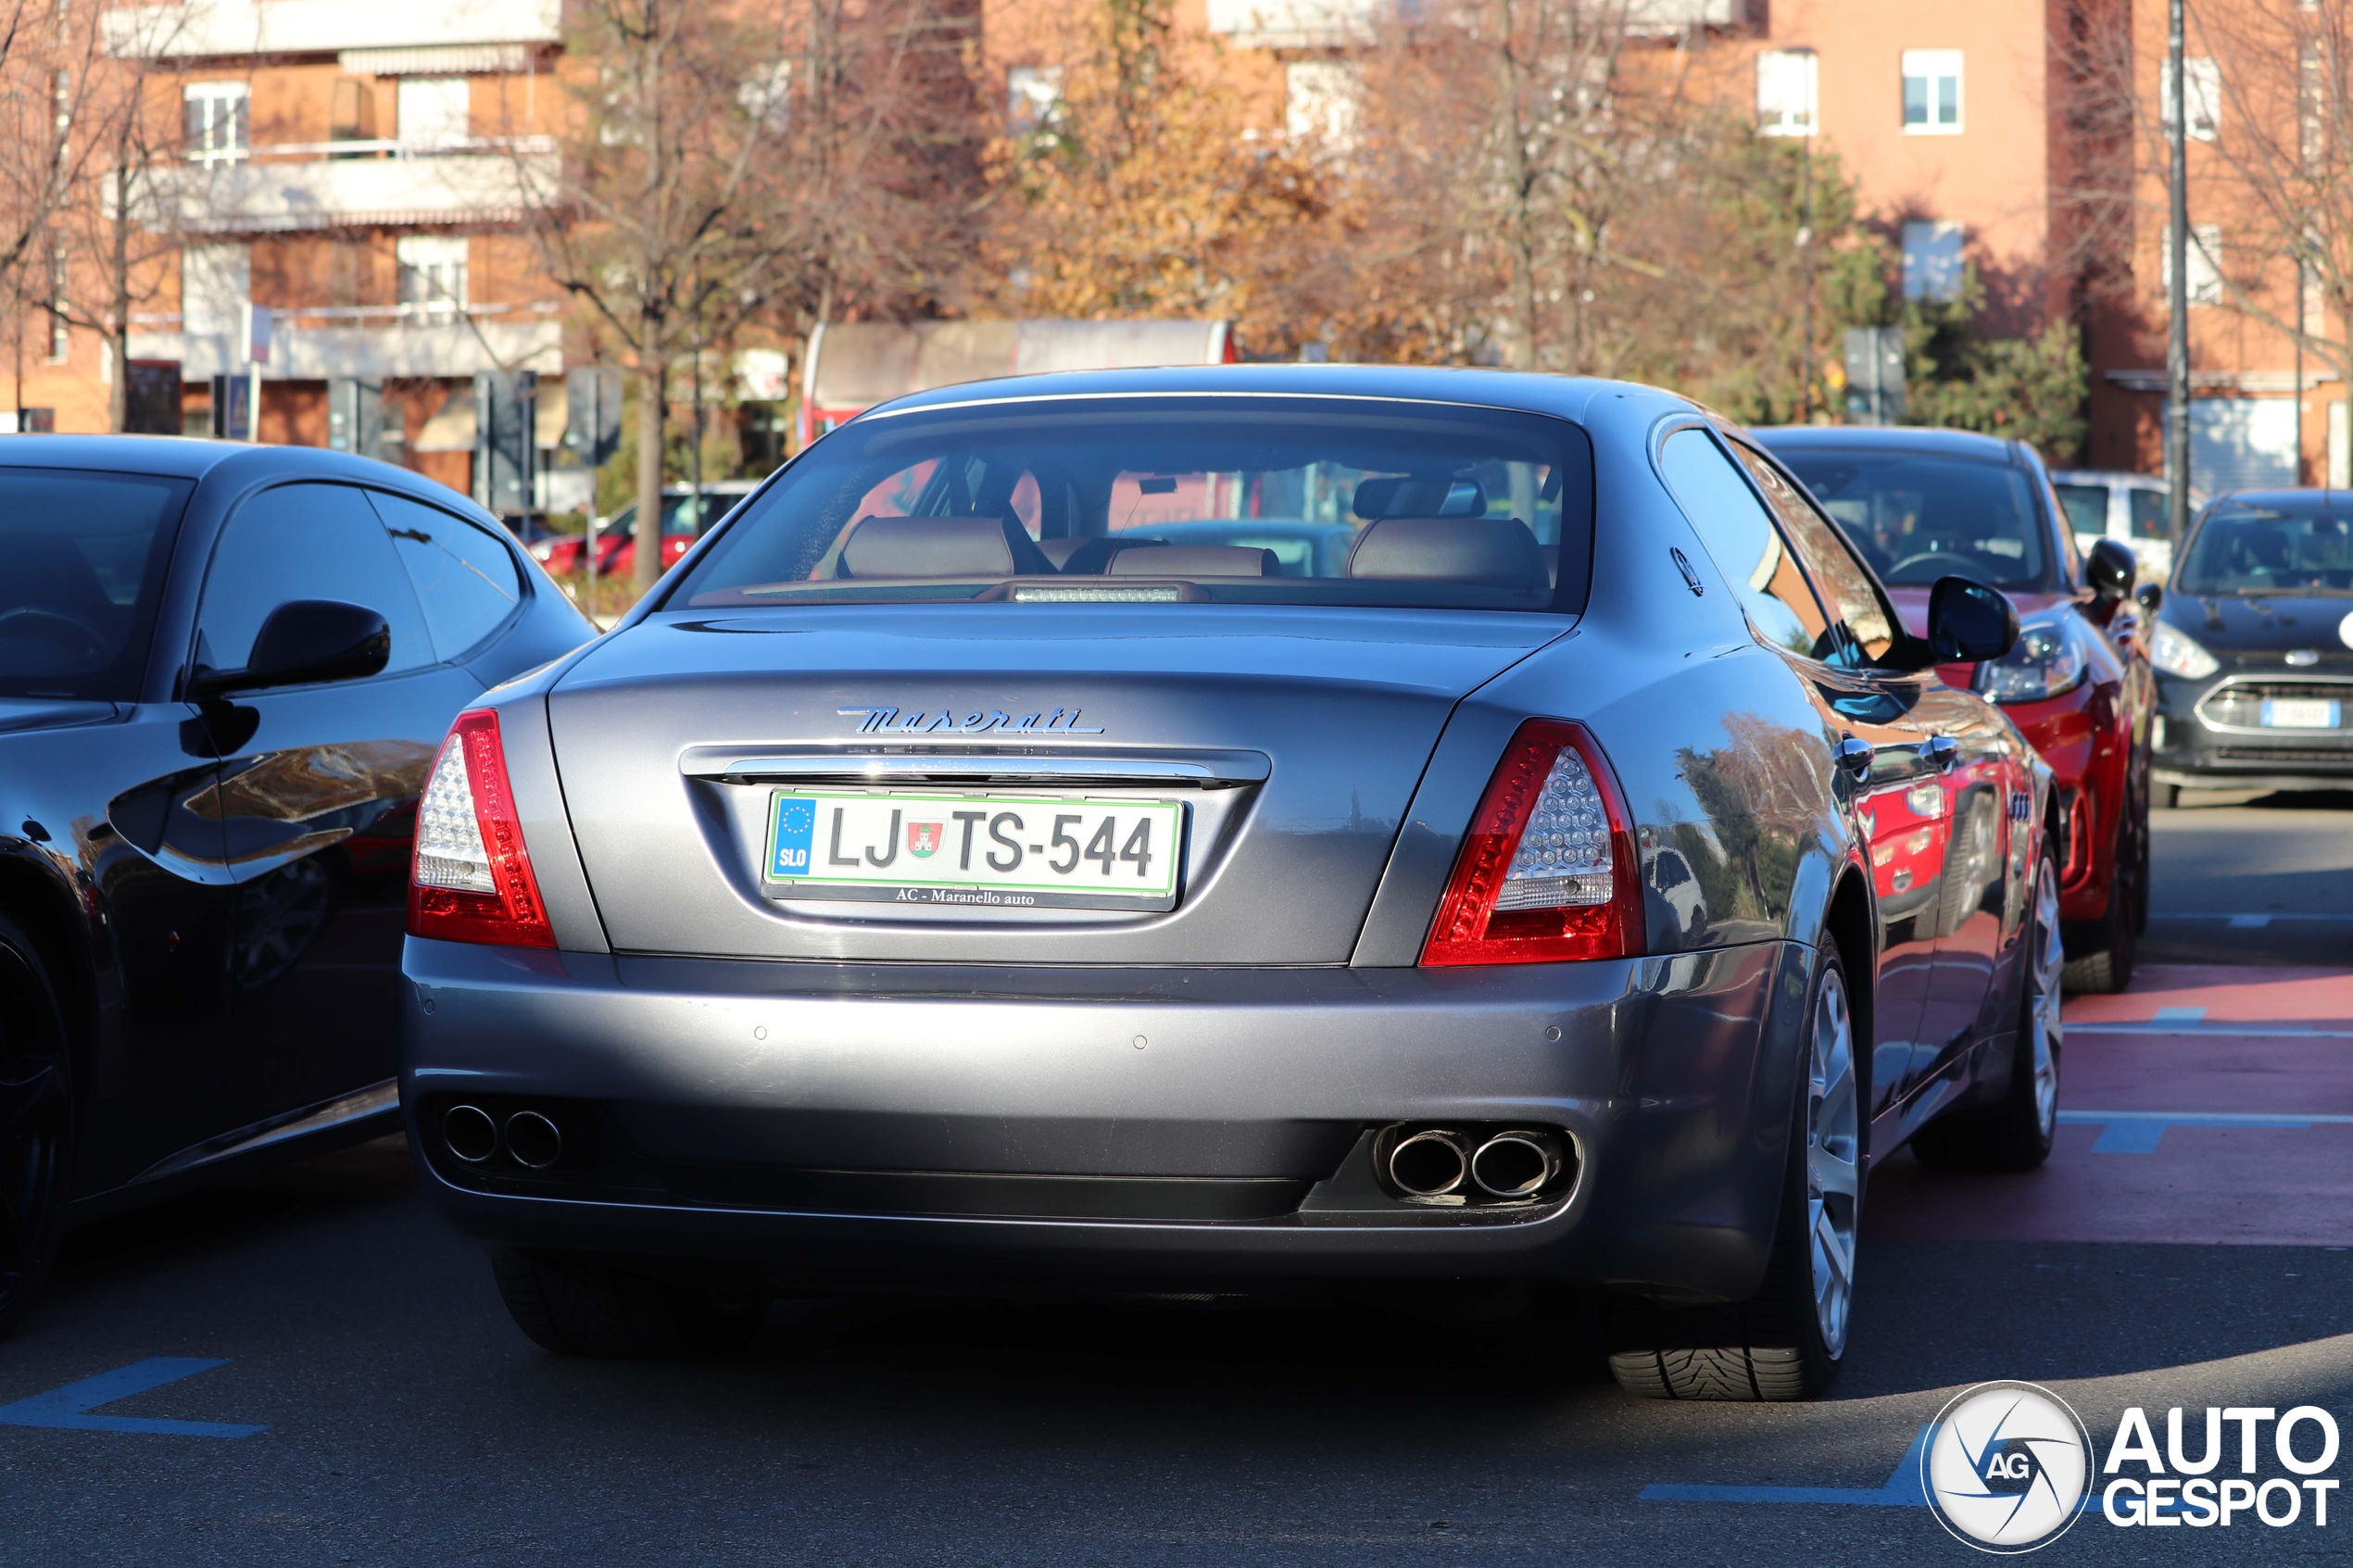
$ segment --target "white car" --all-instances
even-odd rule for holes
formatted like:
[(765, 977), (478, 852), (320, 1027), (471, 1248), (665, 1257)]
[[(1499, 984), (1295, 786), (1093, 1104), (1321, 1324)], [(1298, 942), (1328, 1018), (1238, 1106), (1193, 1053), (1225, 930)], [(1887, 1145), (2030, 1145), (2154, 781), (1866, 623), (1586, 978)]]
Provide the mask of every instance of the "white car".
[[(2112, 537), (2127, 543), (2134, 553), (2141, 581), (2162, 583), (2171, 577), (2173, 544), (2170, 531), (2170, 485), (2162, 477), (2119, 470), (2055, 470), (2051, 477), (2081, 549), (2087, 551), (2099, 537)], [(2193, 487), (2192, 510), (2204, 505), (2205, 495)]]

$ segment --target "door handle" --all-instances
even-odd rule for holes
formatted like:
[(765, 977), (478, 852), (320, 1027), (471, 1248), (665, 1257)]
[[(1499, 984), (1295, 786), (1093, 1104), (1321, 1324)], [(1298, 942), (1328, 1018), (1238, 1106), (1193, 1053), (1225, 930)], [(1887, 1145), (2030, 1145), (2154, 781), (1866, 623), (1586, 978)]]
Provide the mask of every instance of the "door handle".
[(1874, 756), (1874, 749), (1869, 743), (1849, 734), (1840, 739), (1834, 747), (1833, 754), (1836, 764), (1859, 782), (1868, 778)]
[(1937, 734), (1931, 737), (1919, 746), (1919, 756), (1941, 771), (1949, 770), (1957, 760), (1959, 748), (1957, 741), (1949, 735)]

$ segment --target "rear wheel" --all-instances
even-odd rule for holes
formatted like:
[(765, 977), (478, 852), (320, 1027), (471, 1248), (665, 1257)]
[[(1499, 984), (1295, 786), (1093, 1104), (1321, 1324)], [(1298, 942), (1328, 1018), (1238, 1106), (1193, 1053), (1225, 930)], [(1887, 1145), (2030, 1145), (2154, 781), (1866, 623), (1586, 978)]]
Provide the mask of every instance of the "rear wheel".
[(40, 951), (18, 926), (0, 916), (0, 1335), (13, 1327), (32, 1306), (56, 1259), (68, 1190), (76, 1126), (72, 1076), (62, 1012)]
[(2025, 1171), (2045, 1161), (2054, 1139), (2062, 1045), (2061, 975), (2065, 961), (2059, 940), (2059, 904), (2054, 858), (2046, 849), (2036, 880), (2027, 942), (2027, 972), (2021, 990), (2017, 1041), (2008, 1087), (2002, 1099), (1992, 1107), (1947, 1113), (1924, 1127), (1913, 1139), (1914, 1154), (1923, 1165), (1937, 1171)]
[(1819, 1395), (1834, 1375), (1847, 1342), (1863, 1177), (1863, 1095), (1849, 998), (1839, 958), (1824, 950), (1808, 1016), (1807, 1069), (1774, 1244), (1760, 1290), (1745, 1301), (1719, 1307), (1668, 1310), (1632, 1300), (1617, 1303), (1612, 1328), (1611, 1373), (1621, 1387), (1650, 1398), (1788, 1402)]
[(560, 1354), (620, 1359), (689, 1360), (722, 1359), (749, 1348), (765, 1314), (765, 1298), (752, 1294), (735, 1294), (646, 1277), (605, 1263), (502, 1248), (493, 1255), (493, 1269), (501, 1295), (518, 1327), (538, 1346)]

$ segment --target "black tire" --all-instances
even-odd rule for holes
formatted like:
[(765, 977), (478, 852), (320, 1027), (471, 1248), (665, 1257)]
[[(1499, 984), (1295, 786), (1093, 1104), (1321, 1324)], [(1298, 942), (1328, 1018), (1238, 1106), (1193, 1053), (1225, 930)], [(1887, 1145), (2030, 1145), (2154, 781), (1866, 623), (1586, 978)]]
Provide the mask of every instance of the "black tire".
[(2045, 1163), (2053, 1147), (2063, 1043), (2058, 1004), (2062, 957), (2055, 942), (2057, 902), (2055, 853), (2046, 846), (2031, 902), (2013, 1060), (2005, 1097), (1993, 1106), (1946, 1112), (1920, 1130), (1911, 1141), (1916, 1158), (1930, 1170), (2020, 1172)]
[(522, 1333), (544, 1348), (560, 1354), (615, 1359), (714, 1360), (738, 1355), (751, 1346), (765, 1314), (766, 1300), (757, 1295), (726, 1293), (647, 1277), (605, 1264), (499, 1248), (492, 1257), (494, 1274), (509, 1311)]
[(2137, 834), (2129, 815), (2119, 826), (2109, 897), (2102, 916), (2080, 928), (2076, 941), (2069, 944), (2069, 956), (2064, 973), (2064, 990), (2070, 994), (2116, 994), (2127, 989), (2136, 967), (2139, 931), (2145, 922), (2142, 908), (2145, 898), (2137, 886), (2145, 870), (2145, 824)]
[[(1867, 1053), (1856, 1050), (1842, 965), (1834, 951), (1825, 948), (1808, 1002), (1801, 1066), (1808, 1070), (1798, 1093), (1791, 1153), (1772, 1248), (1759, 1290), (1743, 1302), (1702, 1308), (1664, 1308), (1631, 1297), (1613, 1299), (1610, 1315), (1610, 1372), (1621, 1389), (1649, 1398), (1736, 1401), (1793, 1401), (1817, 1398), (1833, 1379), (1846, 1346), (1855, 1236), (1858, 1235), (1868, 1135)], [(1825, 1105), (1817, 1037), (1823, 1024), (1823, 997), (1833, 985), (1845, 1021), (1845, 1083), (1855, 1113), (1851, 1146), (1844, 1150), (1854, 1190), (1846, 1204), (1843, 1290), (1834, 1332), (1826, 1330), (1816, 1290), (1821, 1254), (1818, 1243), (1812, 1154), (1818, 1107)]]
[(64, 1016), (41, 951), (13, 922), (0, 916), (0, 1336), (20, 1323), (38, 1298), (56, 1260), (69, 1188), (76, 1141), (75, 1087)]

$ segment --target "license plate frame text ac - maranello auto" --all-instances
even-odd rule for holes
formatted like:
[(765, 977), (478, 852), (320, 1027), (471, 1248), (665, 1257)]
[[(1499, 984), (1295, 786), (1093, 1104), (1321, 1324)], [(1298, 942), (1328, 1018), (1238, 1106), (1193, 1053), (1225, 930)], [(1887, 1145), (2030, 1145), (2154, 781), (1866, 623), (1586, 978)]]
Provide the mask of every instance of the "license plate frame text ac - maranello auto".
[(779, 789), (770, 798), (762, 890), (773, 899), (887, 900), (900, 903), (1167, 911), (1176, 906), (1186, 809), (1177, 801)]

